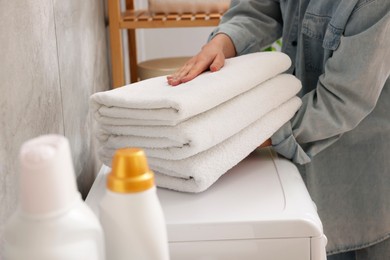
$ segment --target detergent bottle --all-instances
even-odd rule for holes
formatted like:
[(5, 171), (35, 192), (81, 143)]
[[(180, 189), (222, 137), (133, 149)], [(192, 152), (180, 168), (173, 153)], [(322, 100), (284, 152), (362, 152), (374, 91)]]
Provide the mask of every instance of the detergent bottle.
[(4, 255), (6, 260), (70, 260), (79, 259), (98, 260), (105, 259), (104, 238), (103, 231), (98, 219), (82, 199), (77, 187), (68, 140), (60, 135), (45, 135), (30, 140), (23, 144), (20, 153), (19, 200), (17, 209), (7, 222), (4, 229)]
[(114, 260), (126, 260), (130, 259), (145, 260), (165, 260), (169, 259), (167, 234), (165, 220), (161, 205), (157, 196), (153, 172), (149, 169), (144, 151), (136, 148), (118, 149), (114, 156), (112, 164), (112, 170), (107, 177), (107, 186), (106, 193), (103, 198), (100, 205), (100, 218), (106, 237), (106, 241), (107, 259)]

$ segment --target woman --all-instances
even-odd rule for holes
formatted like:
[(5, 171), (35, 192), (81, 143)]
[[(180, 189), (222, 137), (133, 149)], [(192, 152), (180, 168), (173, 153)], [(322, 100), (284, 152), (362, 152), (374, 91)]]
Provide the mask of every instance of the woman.
[(390, 79), (390, 0), (303, 0), (299, 1), (285, 0), (276, 1), (266, 0), (233, 0), (230, 8), (224, 15), (220, 24), (212, 33), (209, 41), (198, 54), (188, 61), (186, 65), (168, 78), (168, 83), (173, 86), (191, 80), (205, 70), (218, 71), (223, 65), (226, 58), (259, 51), (281, 37), (283, 41), (282, 51), (290, 56), (292, 65), (288, 72), (297, 76), (302, 82), (303, 88), (301, 94), (303, 105), (291, 121), (286, 124), (262, 146), (272, 145), (278, 153), (290, 159), (297, 164), (313, 199), (316, 203), (324, 226), (324, 231), (328, 238), (327, 251), (330, 259), (390, 259)]

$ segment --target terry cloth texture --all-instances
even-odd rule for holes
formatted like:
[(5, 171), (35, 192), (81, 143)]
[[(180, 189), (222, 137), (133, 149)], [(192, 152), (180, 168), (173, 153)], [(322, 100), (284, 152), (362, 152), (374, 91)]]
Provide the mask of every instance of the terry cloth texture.
[(113, 155), (116, 149), (134, 146), (141, 148), (151, 157), (174, 160), (183, 159), (189, 157), (207, 149), (225, 140), (240, 131), (297, 94), (301, 88), (300, 81), (291, 75), (285, 74), (281, 74), (259, 85), (254, 88), (231, 99), (208, 111), (202, 113), (174, 126), (113, 125), (101, 123), (97, 135), (100, 148), (99, 154), (104, 157), (108, 157)]
[(290, 58), (285, 54), (278, 52), (259, 52), (227, 59), (223, 68), (216, 72), (205, 72), (194, 79), (177, 87), (169, 86), (165, 76), (158, 77), (142, 81), (108, 91), (96, 93), (91, 96), (90, 103), (92, 112), (98, 122), (110, 125), (174, 125), (191, 117), (206, 111), (230, 99), (255, 87), (261, 83), (287, 70), (291, 64)]
[(276, 52), (263, 52), (244, 55), (226, 60), (225, 66), (218, 72), (205, 72), (193, 80), (177, 87), (168, 86), (165, 77), (158, 77), (128, 85), (124, 87), (92, 95), (90, 101), (91, 112), (98, 123), (96, 134), (99, 144), (99, 156), (106, 165), (110, 166), (113, 155), (117, 149), (128, 147), (139, 147), (145, 151), (151, 168), (156, 174), (156, 182), (158, 186), (185, 192), (200, 192), (205, 190), (227, 171), (238, 163), (273, 134), (285, 123), (291, 119), (302, 103), (295, 95), (301, 90), (301, 83), (296, 77), (282, 73), (289, 68), (291, 61), (285, 54)]
[[(190, 157), (179, 160), (169, 160), (154, 158), (148, 155), (148, 160), (150, 167), (156, 174), (156, 184), (160, 187), (171, 189), (184, 192), (202, 192), (212, 185), (221, 176), (247, 156), (266, 140), (285, 123), (290, 120), (301, 105), (301, 101), (297, 96), (293, 98), (268, 113), (261, 118), (239, 132), (222, 142), (202, 152)], [(111, 165), (112, 156), (101, 157), (102, 161), (107, 165)]]

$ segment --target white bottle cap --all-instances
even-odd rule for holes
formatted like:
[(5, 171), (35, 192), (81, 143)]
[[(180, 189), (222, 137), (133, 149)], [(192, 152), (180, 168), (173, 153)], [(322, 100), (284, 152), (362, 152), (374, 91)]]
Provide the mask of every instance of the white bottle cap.
[(77, 188), (73, 166), (68, 140), (64, 136), (58, 135), (45, 135), (30, 140), (23, 144), (20, 153), (21, 172), (20, 179), (20, 204), (23, 211), (29, 214), (37, 215), (53, 213), (69, 208), (79, 195)]

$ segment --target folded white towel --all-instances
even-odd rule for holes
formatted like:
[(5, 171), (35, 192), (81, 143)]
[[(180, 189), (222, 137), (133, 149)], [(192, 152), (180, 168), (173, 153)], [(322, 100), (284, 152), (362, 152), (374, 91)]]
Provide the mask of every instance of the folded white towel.
[[(181, 160), (167, 160), (154, 158), (147, 155), (150, 168), (156, 172), (156, 182), (158, 186), (185, 192), (200, 192), (205, 190), (213, 184), (217, 179), (247, 156), (276, 131), (293, 116), (301, 104), (301, 100), (297, 97), (294, 97), (276, 109), (268, 113), (263, 117), (233, 136), (221, 143), (205, 151), (191, 157)], [(112, 156), (100, 158), (106, 165), (110, 165)]]
[(189, 119), (175, 126), (127, 126), (109, 125), (103, 124), (99, 126), (102, 130), (97, 133), (100, 146), (100, 152), (102, 156), (108, 156), (114, 153), (116, 149), (127, 147), (137, 147), (141, 148), (151, 157), (174, 160), (183, 159), (189, 157), (205, 150), (225, 140), (243, 129), (273, 109), (279, 106), (297, 94), (301, 87), (300, 81), (292, 75), (285, 74), (281, 74), (236, 97), (229, 100), (216, 107)]
[(96, 93), (91, 96), (91, 109), (97, 121), (104, 124), (115, 124), (128, 125), (132, 124), (141, 125), (151, 124), (156, 125), (174, 125), (186, 119), (210, 109), (230, 99), (287, 70), (291, 66), (291, 61), (287, 55), (280, 52), (258, 52), (227, 59), (223, 68), (217, 72), (205, 72), (194, 79), (177, 87), (168, 86), (165, 76), (158, 77), (142, 81), (109, 91)]

